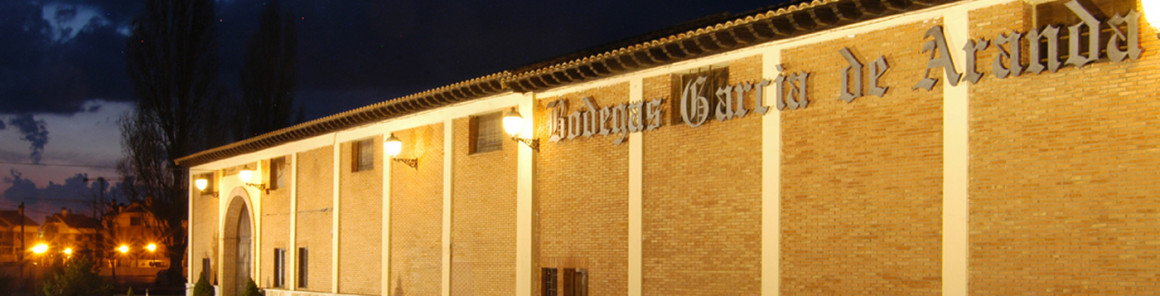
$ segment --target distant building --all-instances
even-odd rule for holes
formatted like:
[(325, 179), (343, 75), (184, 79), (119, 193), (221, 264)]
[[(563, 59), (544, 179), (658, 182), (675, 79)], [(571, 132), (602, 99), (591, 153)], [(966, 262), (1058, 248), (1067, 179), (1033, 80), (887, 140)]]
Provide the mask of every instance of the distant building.
[[(18, 262), (19, 258), (18, 254), (23, 250), (20, 248), (21, 242), (19, 235), (22, 231), (25, 239), (23, 241), (25, 251), (29, 249), (36, 243), (36, 235), (40, 226), (31, 219), (15, 210), (9, 211), (0, 211), (0, 264)], [(21, 229), (22, 222), (23, 220), (23, 232)]]
[(78, 252), (86, 250), (91, 251), (96, 249), (97, 243), (97, 231), (100, 225), (99, 221), (92, 217), (80, 214), (72, 213), (70, 210), (62, 208), (61, 212), (46, 217), (40, 235), (38, 242), (42, 242), (46, 243), (51, 247), (50, 251), (54, 254), (63, 250), (68, 249)]
[(125, 205), (118, 205), (104, 218), (107, 222), (105, 233), (110, 237), (104, 241), (114, 250), (123, 245), (127, 247), (129, 251), (118, 256), (123, 256), (128, 261), (122, 261), (119, 266), (148, 267), (168, 267), (168, 258), (164, 253), (166, 249), (160, 242), (155, 226), (157, 221), (141, 201), (135, 201)]

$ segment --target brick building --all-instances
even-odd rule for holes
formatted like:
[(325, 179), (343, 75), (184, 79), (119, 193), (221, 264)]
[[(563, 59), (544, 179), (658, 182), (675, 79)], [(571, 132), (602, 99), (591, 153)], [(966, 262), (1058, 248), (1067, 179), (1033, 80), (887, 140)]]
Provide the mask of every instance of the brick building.
[[(470, 80), (330, 116), (182, 158), (178, 163), (191, 169), (191, 182), (206, 186), (190, 191), (190, 283), (203, 273), (228, 296), (248, 277), (273, 295), (1160, 295), (1160, 125), (1160, 38), (1140, 0), (817, 0), (673, 28), (619, 44)], [(537, 140), (537, 147), (512, 140), (503, 131), (505, 112), (523, 115), (520, 138)], [(396, 156), (384, 152), (394, 144), (402, 147)]]

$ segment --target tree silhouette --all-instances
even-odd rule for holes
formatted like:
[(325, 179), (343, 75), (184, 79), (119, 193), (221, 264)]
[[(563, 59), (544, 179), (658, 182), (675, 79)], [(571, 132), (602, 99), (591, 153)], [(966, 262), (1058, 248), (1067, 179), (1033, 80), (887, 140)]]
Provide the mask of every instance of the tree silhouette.
[(297, 44), (296, 28), (292, 18), (288, 18), (281, 10), (279, 1), (275, 0), (268, 3), (262, 15), (259, 29), (252, 37), (247, 47), (244, 66), (240, 72), (243, 103), (247, 116), (247, 123), (237, 126), (245, 130), (238, 131), (242, 136), (248, 138), (289, 126), (297, 121), (302, 121), (300, 112), (297, 119), (292, 119), (294, 109), (295, 69), (296, 48)]
[(131, 35), (127, 38), (126, 55), (128, 72), (137, 102), (136, 110), (122, 118), (121, 127), (126, 163), (120, 172), (125, 175), (132, 175), (142, 193), (146, 197), (148, 210), (159, 219), (158, 228), (163, 235), (170, 260), (167, 283), (180, 285), (182, 255), (188, 242), (182, 224), (188, 212), (187, 199), (188, 171), (175, 165), (175, 159), (230, 140), (221, 127), (223, 112), (219, 106), (226, 94), (218, 81), (219, 60), (213, 0), (147, 0), (145, 10), (134, 21)]

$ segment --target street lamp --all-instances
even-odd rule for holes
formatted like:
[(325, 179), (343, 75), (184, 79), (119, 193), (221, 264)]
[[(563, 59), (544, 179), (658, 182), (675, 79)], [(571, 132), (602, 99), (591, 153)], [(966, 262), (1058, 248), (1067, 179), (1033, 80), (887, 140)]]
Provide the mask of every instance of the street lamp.
[(518, 136), (520, 131), (524, 125), (524, 120), (520, 113), (514, 107), (504, 114), (503, 121), (503, 128), (511, 136), (513, 141), (522, 143), (528, 146), (532, 149), (538, 151), (539, 145), (538, 139), (532, 138), (521, 138)]
[(38, 255), (46, 253), (48, 251), (49, 247), (46, 243), (39, 243), (32, 248), (33, 253)]
[[(1140, 2), (1144, 11), (1144, 16), (1147, 22), (1155, 29), (1160, 30), (1160, 1), (1150, 0), (1145, 0)], [(1158, 37), (1160, 37), (1160, 33), (1158, 33)]]
[(417, 158), (396, 158), (402, 149), (402, 144), (401, 140), (392, 134), (385, 140), (384, 145), (384, 152), (392, 158), (392, 160), (403, 163), (413, 168), (417, 169), (418, 162)]
[(146, 246), (146, 250), (147, 250), (150, 252), (154, 252), (156, 249), (156, 244), (152, 243), (151, 243)]

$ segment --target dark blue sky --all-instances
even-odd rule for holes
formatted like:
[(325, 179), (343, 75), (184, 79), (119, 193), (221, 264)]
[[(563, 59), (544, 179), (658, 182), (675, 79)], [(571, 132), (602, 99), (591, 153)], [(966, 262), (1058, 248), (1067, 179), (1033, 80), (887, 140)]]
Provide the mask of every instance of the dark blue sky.
[[(281, 4), (297, 23), (298, 35), (296, 100), (305, 106), (308, 120), (472, 78), (511, 69), (675, 25), (712, 14), (724, 12), (739, 13), (780, 4), (785, 0), (693, 1), (353, 1), (283, 0)], [(0, 2), (0, 85), (0, 175), (11, 176), (14, 170), (43, 189), (51, 181), (59, 184), (81, 172), (94, 176), (115, 176), (112, 166), (121, 155), (116, 119), (132, 107), (132, 88), (125, 72), (124, 45), (134, 16), (145, 6), (143, 0), (5, 0)], [(258, 26), (259, 15), (268, 1), (217, 0), (222, 83), (237, 94), (243, 51)], [(0, 196), (0, 209), (8, 208), (11, 202), (31, 197)], [(0, 195), (15, 183), (0, 179)], [(27, 165), (34, 162), (53, 166)]]

